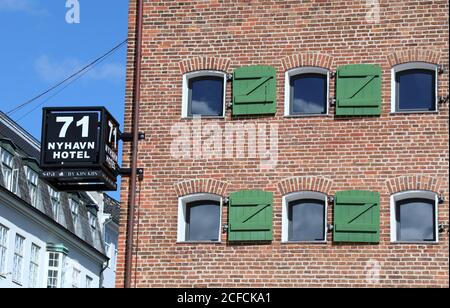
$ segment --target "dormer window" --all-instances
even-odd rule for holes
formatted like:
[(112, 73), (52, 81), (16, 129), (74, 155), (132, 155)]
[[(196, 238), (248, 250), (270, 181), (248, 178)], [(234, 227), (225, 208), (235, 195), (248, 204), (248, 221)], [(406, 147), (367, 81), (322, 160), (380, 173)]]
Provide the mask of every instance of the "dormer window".
[(35, 207), (37, 206), (38, 202), (38, 183), (39, 177), (38, 173), (31, 169), (32, 168), (26, 167), (26, 172), (27, 182), (30, 194), (31, 204)]
[(1, 154), (1, 168), (3, 176), (5, 187), (5, 188), (14, 193), (17, 193), (18, 183), (18, 169), (14, 169), (13, 166), (13, 160), (14, 158), (12, 154), (5, 150), (6, 149), (0, 148)]

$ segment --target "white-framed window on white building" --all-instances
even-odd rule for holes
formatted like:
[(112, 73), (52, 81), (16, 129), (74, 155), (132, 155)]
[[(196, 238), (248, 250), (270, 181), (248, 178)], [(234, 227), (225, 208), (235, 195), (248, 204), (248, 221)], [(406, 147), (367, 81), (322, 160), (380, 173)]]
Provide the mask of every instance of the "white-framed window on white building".
[(302, 191), (300, 192), (296, 192), (283, 196), (282, 203), (282, 242), (296, 242), (319, 243), (326, 243), (327, 225), (327, 210), (328, 200), (327, 195), (319, 192), (309, 191)]
[(18, 189), (18, 169), (14, 169), (13, 166), (13, 162), (14, 158), (12, 154), (11, 154), (7, 151), (1, 148), (0, 147), (1, 155), (1, 160), (3, 176), (5, 184), (5, 187), (10, 191), (14, 193), (17, 193)]
[(24, 251), (24, 246), (25, 238), (22, 236), (18, 234), (17, 233), (15, 239), (14, 252), (12, 278), (13, 282), (17, 283), (18, 284), (22, 284), (23, 265)]
[(61, 287), (60, 283), (61, 279), (61, 272), (62, 254), (57, 252), (49, 252), (48, 255), (48, 261), (47, 282), (47, 288), (59, 288)]
[(59, 213), (61, 206), (61, 202), (60, 193), (49, 186), (49, 188), (48, 186), (51, 201), (53, 216), (54, 214), (54, 219), (59, 222)]
[(318, 67), (300, 67), (289, 70), (285, 74), (285, 116), (310, 116), (327, 115), (329, 112), (329, 84), (330, 74), (327, 69)]
[(32, 169), (28, 167), (27, 166), (26, 171), (27, 182), (28, 186), (30, 195), (31, 203), (34, 207), (37, 207), (38, 203), (38, 186), (39, 176), (37, 172), (36, 172)]
[(8, 241), (8, 237), (9, 229), (2, 225), (0, 225), (0, 276), (5, 277), (7, 273), (6, 272), (6, 268)]
[(72, 275), (72, 288), (79, 288), (80, 278), (81, 271), (78, 268), (74, 267), (73, 266)]
[(68, 253), (68, 249), (61, 244), (48, 244), (47, 247), (48, 267), (47, 270), (47, 288), (65, 288), (65, 274), (67, 266), (66, 257)]
[(40, 251), (40, 247), (33, 243), (31, 246), (30, 258), (29, 279), (29, 288), (35, 288), (39, 287), (39, 271)]
[(438, 105), (438, 65), (424, 62), (409, 62), (394, 66), (392, 69), (391, 84), (391, 112), (409, 113), (420, 112), (433, 112), (437, 111)]
[(86, 276), (85, 284), (85, 288), (89, 289), (93, 287), (93, 278), (89, 277), (91, 276)]
[(106, 256), (110, 259), (108, 263), (108, 268), (112, 268), (113, 266), (113, 261), (111, 255), (111, 246), (109, 242), (105, 241), (105, 252)]
[(68, 264), (67, 257), (64, 253), (62, 256), (61, 273), (61, 288), (65, 288), (66, 286), (66, 275), (68, 267)]
[(430, 191), (413, 190), (411, 191), (404, 191), (391, 195), (391, 242), (404, 243), (438, 243), (438, 194)]
[(220, 71), (203, 70), (187, 73), (183, 77), (182, 110), (182, 117), (184, 118), (196, 116), (209, 117), (224, 117), (225, 113), (226, 82), (227, 80), (226, 73)]
[(76, 200), (72, 198), (69, 199), (69, 200), (71, 212), (73, 220), (73, 223), (75, 227), (76, 229), (78, 224), (79, 218), (79, 211), (80, 203)]
[(177, 242), (220, 242), (222, 211), (222, 197), (217, 195), (202, 193), (181, 197), (179, 198), (178, 213), (178, 227)]
[(88, 211), (88, 217), (90, 226), (92, 231), (93, 231), (94, 233), (97, 228), (97, 216), (92, 213)]

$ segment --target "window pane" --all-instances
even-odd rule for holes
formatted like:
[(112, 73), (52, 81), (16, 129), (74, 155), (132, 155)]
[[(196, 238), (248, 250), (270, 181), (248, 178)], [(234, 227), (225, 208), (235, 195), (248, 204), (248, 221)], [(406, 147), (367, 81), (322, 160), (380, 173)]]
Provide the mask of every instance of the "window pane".
[(302, 74), (291, 77), (290, 81), (291, 83), (291, 114), (324, 114), (328, 111), (326, 109), (327, 103), (326, 104), (327, 95), (327, 79), (326, 75), (314, 73), (309, 73), (307, 74)]
[(408, 199), (397, 202), (397, 239), (400, 241), (435, 241), (435, 212), (434, 207), (435, 205), (433, 200), (425, 199)]
[(325, 224), (325, 205), (324, 201), (313, 199), (305, 199), (292, 202), (289, 205), (289, 241), (323, 241), (325, 238), (324, 234)]
[(193, 78), (189, 80), (189, 97), (190, 115), (223, 116), (223, 85), (224, 79), (220, 77), (207, 76), (209, 77), (203, 77)]
[(424, 110), (431, 111), (435, 110), (435, 72), (430, 70), (420, 69), (412, 69), (396, 73), (397, 95), (397, 106), (398, 110)]
[(201, 201), (188, 204), (187, 207), (187, 240), (192, 241), (218, 241), (219, 232), (220, 224), (220, 205), (218, 202), (208, 201)]
[(0, 273), (4, 274), (5, 272), (6, 262), (7, 246), (7, 242), (8, 228), (7, 230), (5, 226), (0, 225)]

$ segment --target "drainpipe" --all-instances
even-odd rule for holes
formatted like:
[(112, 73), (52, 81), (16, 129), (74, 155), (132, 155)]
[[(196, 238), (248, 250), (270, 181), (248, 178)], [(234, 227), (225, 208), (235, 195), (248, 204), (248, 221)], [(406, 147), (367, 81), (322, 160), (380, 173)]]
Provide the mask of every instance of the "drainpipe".
[(134, 90), (134, 96), (132, 122), (132, 139), (133, 137), (131, 148), (132, 157), (131, 164), (131, 174), (129, 190), (129, 202), (127, 222), (126, 244), (125, 263), (125, 283), (124, 285), (126, 289), (131, 287), (133, 247), (134, 219), (136, 197), (137, 179), (137, 166), (138, 152), (139, 130), (139, 107), (141, 95), (141, 69), (142, 47), (142, 36), (143, 14), (143, 0), (136, 0), (137, 6), (136, 40), (135, 47), (135, 51)]

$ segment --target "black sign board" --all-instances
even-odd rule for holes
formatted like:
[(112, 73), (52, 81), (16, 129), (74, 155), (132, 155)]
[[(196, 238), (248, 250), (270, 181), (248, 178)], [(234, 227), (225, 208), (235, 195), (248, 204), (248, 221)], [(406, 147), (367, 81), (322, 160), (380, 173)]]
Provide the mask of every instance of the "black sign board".
[(119, 124), (104, 107), (92, 107), (80, 108), (64, 107), (60, 108), (43, 108), (43, 121), (41, 151), (41, 166), (43, 170), (42, 177), (60, 190), (117, 190), (117, 175), (119, 171), (118, 158)]

